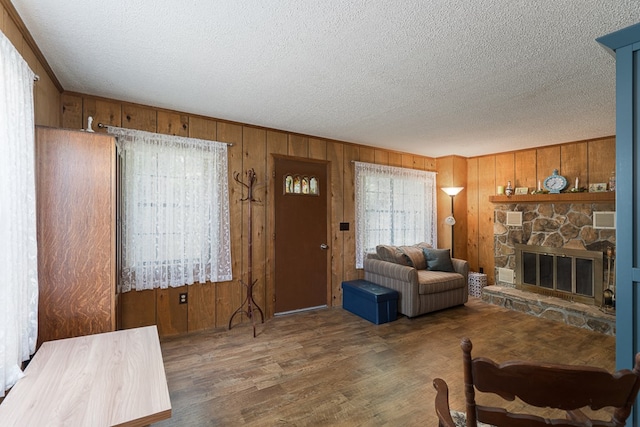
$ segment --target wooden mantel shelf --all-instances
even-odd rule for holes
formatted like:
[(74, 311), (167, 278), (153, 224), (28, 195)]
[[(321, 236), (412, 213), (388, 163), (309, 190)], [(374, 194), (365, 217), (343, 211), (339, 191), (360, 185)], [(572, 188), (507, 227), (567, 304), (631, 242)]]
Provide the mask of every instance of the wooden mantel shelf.
[(489, 196), (489, 201), (492, 203), (544, 203), (567, 202), (606, 202), (615, 201), (615, 192), (582, 192), (578, 193), (543, 194), (514, 195), (510, 197), (503, 195), (497, 195)]

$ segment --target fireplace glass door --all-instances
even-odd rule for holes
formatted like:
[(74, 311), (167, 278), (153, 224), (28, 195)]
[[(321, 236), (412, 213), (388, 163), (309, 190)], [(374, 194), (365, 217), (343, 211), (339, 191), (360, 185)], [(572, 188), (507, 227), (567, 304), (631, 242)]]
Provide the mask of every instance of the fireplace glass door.
[(602, 260), (603, 256), (602, 252), (523, 245), (516, 245), (516, 288), (591, 304), (600, 304), (602, 296)]

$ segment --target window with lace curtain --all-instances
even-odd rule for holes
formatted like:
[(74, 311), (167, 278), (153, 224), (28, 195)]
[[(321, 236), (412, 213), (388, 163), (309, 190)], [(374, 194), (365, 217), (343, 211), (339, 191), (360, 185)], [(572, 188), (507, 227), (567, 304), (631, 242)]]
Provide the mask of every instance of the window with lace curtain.
[(356, 248), (356, 268), (362, 268), (365, 253), (374, 251), (378, 244), (399, 245), (409, 245), (421, 242), (426, 242), (436, 246), (437, 239), (436, 222), (436, 174), (431, 172), (359, 162), (355, 162)]
[(109, 133), (116, 135), (121, 156), (122, 193), (121, 198), (121, 267), (119, 287), (121, 291), (174, 287), (197, 283), (227, 281), (232, 279), (231, 263), (227, 155), (227, 144), (218, 142), (109, 127)]

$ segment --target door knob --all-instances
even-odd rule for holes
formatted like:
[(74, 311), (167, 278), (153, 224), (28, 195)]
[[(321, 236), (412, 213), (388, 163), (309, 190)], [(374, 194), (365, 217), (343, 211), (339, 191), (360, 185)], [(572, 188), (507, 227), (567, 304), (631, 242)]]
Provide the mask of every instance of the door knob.
[(326, 244), (322, 244), (321, 243), (320, 248), (324, 250), (328, 249), (328, 245)]

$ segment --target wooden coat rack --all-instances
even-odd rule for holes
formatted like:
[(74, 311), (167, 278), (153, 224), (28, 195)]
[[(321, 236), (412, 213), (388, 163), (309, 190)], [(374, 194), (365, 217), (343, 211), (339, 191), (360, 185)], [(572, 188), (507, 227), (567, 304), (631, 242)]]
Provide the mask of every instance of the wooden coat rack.
[(253, 196), (253, 192), (257, 179), (254, 169), (249, 169), (246, 173), (248, 181), (247, 184), (241, 180), (239, 171), (234, 173), (234, 180), (246, 188), (247, 188), (247, 196), (239, 201), (248, 201), (248, 255), (247, 282), (240, 280), (246, 289), (246, 296), (243, 302), (237, 310), (230, 317), (228, 329), (231, 329), (233, 319), (237, 314), (242, 313), (246, 314), (252, 321), (253, 333), (253, 337), (256, 338), (256, 326), (254, 314), (254, 310), (260, 313), (261, 323), (264, 323), (264, 316), (263, 312), (253, 298), (253, 288), (257, 281), (257, 278), (254, 282), (252, 275), (252, 204), (257, 201)]

